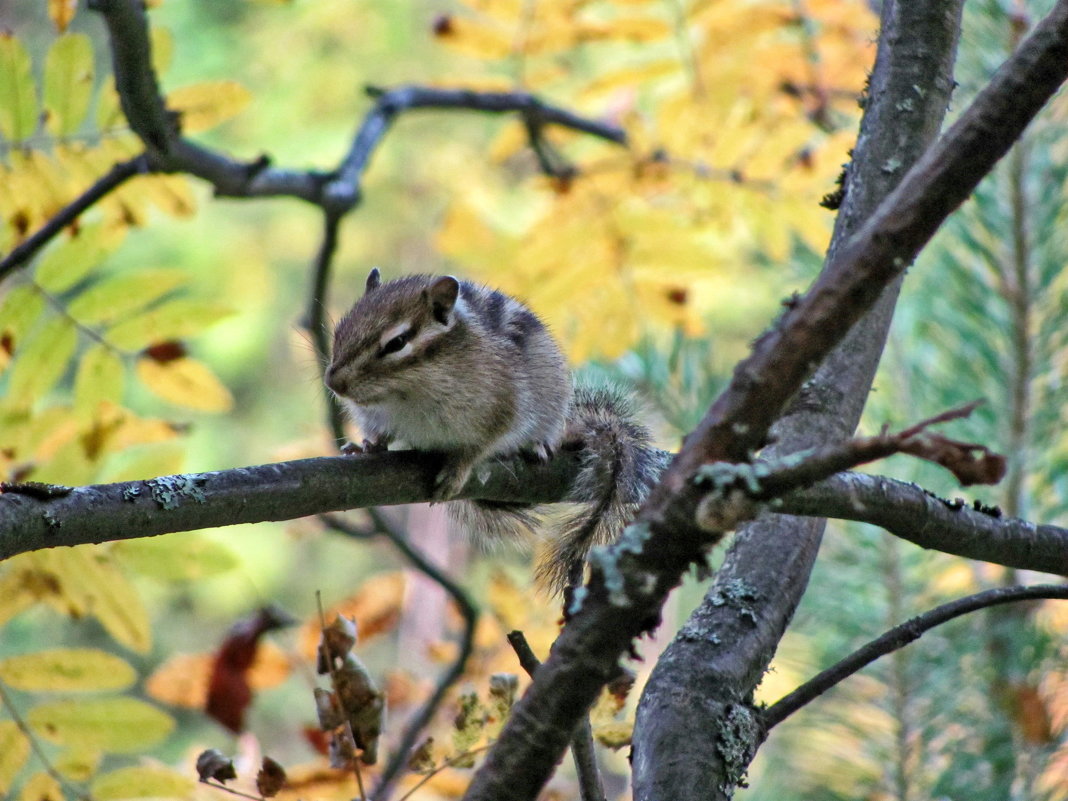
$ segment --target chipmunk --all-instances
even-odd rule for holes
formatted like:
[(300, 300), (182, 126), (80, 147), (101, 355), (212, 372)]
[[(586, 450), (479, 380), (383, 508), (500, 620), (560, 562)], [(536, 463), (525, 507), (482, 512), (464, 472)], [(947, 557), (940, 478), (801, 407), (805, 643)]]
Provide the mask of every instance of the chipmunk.
[[(381, 450), (398, 440), (415, 449), (445, 452), (445, 462), (435, 480), (433, 500), (448, 501), (461, 491), (477, 464), (491, 457), (511, 457), (521, 452), (546, 461), (564, 444), (583, 449), (583, 466), (568, 498), (584, 506), (557, 526), (538, 572), (539, 580), (558, 592), (579, 581), (590, 546), (610, 540), (621, 530), (650, 489), (662, 465), (660, 453), (651, 447), (649, 432), (632, 420), (627, 402), (609, 389), (574, 389), (565, 358), (551, 334), (533, 312), (512, 296), (450, 276), (411, 275), (383, 283), (377, 267), (369, 273), (364, 294), (335, 327), (333, 358), (325, 374), (326, 385), (342, 400), (367, 438), (358, 450)], [(447, 504), (448, 514), (480, 544), (514, 538), (539, 527), (538, 511), (527, 505), (479, 501), (453, 501)]]

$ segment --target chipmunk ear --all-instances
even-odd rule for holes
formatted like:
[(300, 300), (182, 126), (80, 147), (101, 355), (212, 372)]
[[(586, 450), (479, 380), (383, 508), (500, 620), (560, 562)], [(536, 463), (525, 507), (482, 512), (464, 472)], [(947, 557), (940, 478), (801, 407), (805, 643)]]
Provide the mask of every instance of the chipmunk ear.
[(379, 287), (381, 283), (381, 278), (379, 269), (376, 267), (370, 271), (366, 280), (365, 289), (365, 294), (368, 294)]
[(455, 305), (459, 290), (459, 282), (454, 276), (444, 276), (434, 280), (430, 287), (424, 293), (430, 304), (434, 318), (443, 325), (447, 324), (449, 316)]

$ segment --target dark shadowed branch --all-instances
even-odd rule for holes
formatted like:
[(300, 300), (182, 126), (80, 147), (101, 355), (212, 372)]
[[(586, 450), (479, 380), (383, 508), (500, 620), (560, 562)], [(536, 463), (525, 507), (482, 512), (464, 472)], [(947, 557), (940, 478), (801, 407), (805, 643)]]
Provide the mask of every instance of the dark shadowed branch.
[(814, 677), (762, 712), (762, 721), (766, 732), (808, 703), (875, 660), (909, 644), (931, 629), (955, 618), (988, 607), (1025, 600), (1044, 599), (1068, 599), (1068, 586), (1038, 585), (1023, 587), (1003, 587), (982, 592), (947, 603), (913, 618), (881, 635), (836, 664)]

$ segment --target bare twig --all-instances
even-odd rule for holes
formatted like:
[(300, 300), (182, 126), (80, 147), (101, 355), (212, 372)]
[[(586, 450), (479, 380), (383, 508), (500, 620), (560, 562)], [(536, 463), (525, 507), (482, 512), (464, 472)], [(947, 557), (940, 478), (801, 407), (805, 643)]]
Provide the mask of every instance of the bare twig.
[[(571, 748), (579, 783), (581, 801), (606, 801), (606, 796), (601, 775), (596, 759), (591, 725), (587, 715), (580, 721), (573, 734), (571, 741)], [(515, 630), (507, 634), (508, 641), (514, 650), (522, 668), (532, 679), (541, 662), (534, 653), (522, 632)]]
[[(323, 238), (316, 257), (311, 291), (303, 322), (303, 326), (311, 338), (314, 345), (321, 378), (324, 374), (330, 360), (330, 346), (325, 314), (331, 269), (338, 242), (338, 233), (341, 217), (328, 211), (324, 213), (324, 225)], [(335, 440), (335, 447), (340, 447), (345, 438), (342, 412), (335, 395), (323, 385), (325, 398), (328, 424)]]
[[(388, 796), (394, 783), (407, 764), (409, 753), (414, 746), (418, 737), (440, 706), (447, 692), (463, 674), (473, 649), (475, 627), (477, 623), (478, 610), (464, 589), (411, 545), (406, 536), (376, 508), (369, 510), (376, 532), (386, 537), (407, 561), (445, 589), (453, 599), (464, 620), (464, 628), (458, 656), (449, 669), (442, 674), (432, 695), (410, 720), (392, 757), (380, 776), (370, 796), (375, 801), (384, 801)], [(321, 519), (336, 531), (355, 538), (366, 539), (370, 532), (356, 527), (344, 520), (333, 515), (322, 515)]]
[(895, 627), (805, 683), (763, 712), (762, 719), (766, 732), (835, 685), (877, 659), (909, 644), (931, 629), (957, 617), (985, 608), (1023, 600), (1042, 599), (1068, 599), (1068, 585), (1036, 585), (1035, 586), (999, 588), (978, 593), (940, 606)]
[(39, 229), (17, 246), (0, 261), (0, 280), (29, 261), (31, 257), (93, 205), (128, 180), (136, 175), (150, 172), (147, 155), (143, 153), (133, 158), (116, 164), (103, 176), (70, 203), (53, 216)]

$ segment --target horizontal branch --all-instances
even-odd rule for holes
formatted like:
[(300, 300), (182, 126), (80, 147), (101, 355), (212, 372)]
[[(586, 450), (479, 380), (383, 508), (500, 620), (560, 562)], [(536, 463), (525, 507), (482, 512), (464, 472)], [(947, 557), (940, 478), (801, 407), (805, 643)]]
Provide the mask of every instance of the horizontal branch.
[(481, 92), (464, 89), (446, 89), (413, 85), (369, 90), (375, 97), (374, 107), (364, 118), (345, 157), (333, 171), (295, 170), (272, 167), (266, 155), (249, 162), (239, 161), (180, 136), (180, 116), (167, 109), (152, 66), (147, 18), (141, 0), (91, 0), (89, 7), (103, 15), (110, 37), (113, 69), (122, 108), (130, 124), (148, 148), (155, 171), (191, 174), (212, 184), (218, 196), (247, 198), (254, 197), (287, 196), (310, 202), (337, 216), (353, 210), (360, 202), (362, 176), (375, 149), (399, 112), (417, 109), (445, 109), (500, 113), (514, 112), (537, 127), (549, 124), (561, 126), (623, 145), (627, 135), (620, 127), (585, 117), (547, 103), (526, 92)]
[(877, 659), (914, 641), (931, 629), (957, 617), (988, 607), (1025, 600), (1042, 599), (1068, 599), (1068, 586), (1037, 585), (1026, 587), (1003, 587), (982, 592), (945, 604), (911, 619), (885, 633), (805, 683), (764, 711), (762, 719), (766, 732), (802, 707), (845, 679)]
[[(284, 520), (331, 511), (427, 501), (438, 458), (424, 453), (398, 451), (346, 457), (325, 457), (228, 470), (74, 488), (35, 484), (0, 485), (0, 559), (36, 549), (127, 539), (234, 524)], [(874, 524), (923, 548), (1024, 569), (1068, 576), (1068, 529), (999, 516), (992, 510), (940, 498), (913, 484), (861, 473), (839, 473), (815, 485), (783, 495), (775, 511), (799, 515), (839, 518)], [(465, 496), (515, 502), (550, 503), (562, 501), (578, 470), (577, 454), (563, 452), (546, 466), (519, 461), (487, 464), (485, 484), (473, 477)], [(765, 499), (771, 486), (784, 491), (783, 475), (804, 476), (806, 486), (813, 476), (796, 464), (768, 471), (756, 494)], [(734, 477), (730, 486), (744, 490), (747, 480)], [(819, 464), (820, 451), (811, 456)]]
[(992, 562), (1011, 567), (1068, 576), (1068, 529), (1051, 525), (1043, 525), (1016, 518), (1003, 517), (998, 510), (959, 500), (945, 500), (914, 484), (874, 475), (849, 472), (836, 475), (812, 487), (785, 496), (777, 510), (796, 515), (836, 518), (872, 524), (921, 547), (973, 559)]
[[(176, 475), (143, 480), (72, 488), (34, 483), (1, 485), (0, 499), (0, 559), (43, 548), (105, 542), (243, 523), (286, 520), (333, 511), (428, 501), (441, 462), (437, 455), (410, 451), (342, 457), (323, 457), (213, 472)], [(578, 454), (561, 454), (547, 465), (530, 465), (521, 461), (486, 464), (475, 473), (461, 497), (533, 503), (560, 501), (579, 470)]]

